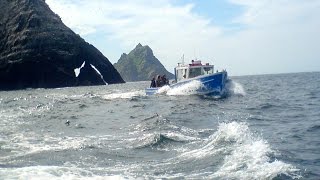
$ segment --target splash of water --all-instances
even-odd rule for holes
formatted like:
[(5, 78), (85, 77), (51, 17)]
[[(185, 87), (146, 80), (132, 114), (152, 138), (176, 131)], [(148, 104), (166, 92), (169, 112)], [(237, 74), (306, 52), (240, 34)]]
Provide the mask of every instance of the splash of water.
[(223, 123), (219, 124), (218, 130), (208, 138), (205, 145), (200, 148), (181, 154), (179, 158), (183, 161), (191, 161), (195, 160), (199, 161), (210, 158), (215, 159), (214, 157), (223, 156), (223, 160), (219, 169), (207, 177), (211, 179), (223, 178), (228, 179), (271, 179), (276, 177), (281, 174), (284, 174), (293, 178), (300, 178), (297, 174), (300, 171), (293, 166), (284, 162), (276, 160), (271, 160), (270, 156), (274, 153), (267, 141), (252, 133), (246, 123), (230, 122), (232, 123)]
[(130, 99), (135, 97), (146, 96), (145, 92), (140, 90), (141, 91), (136, 91), (121, 93), (113, 93), (105, 95), (102, 96), (102, 98), (107, 100), (118, 99)]
[(170, 86), (166, 85), (162, 87), (157, 91), (157, 94), (165, 94), (171, 89)]
[(240, 83), (233, 81), (229, 81), (226, 85), (226, 87), (229, 93), (236, 95), (245, 96), (246, 94), (246, 93), (243, 87)]
[[(157, 92), (157, 94), (165, 94), (170, 96), (181, 95), (191, 95), (198, 94), (197, 90), (201, 89), (203, 86), (203, 85), (200, 81), (194, 80), (195, 81), (191, 81), (180, 86), (176, 86), (172, 87), (168, 86), (161, 87)], [(226, 84), (226, 91), (232, 95), (238, 95), (245, 96), (246, 94), (246, 93), (243, 87), (240, 83), (233, 81), (231, 81)]]
[(190, 95), (197, 94), (197, 90), (201, 88), (204, 85), (199, 81), (194, 80), (180, 86), (174, 87), (168, 89), (166, 94), (169, 95)]

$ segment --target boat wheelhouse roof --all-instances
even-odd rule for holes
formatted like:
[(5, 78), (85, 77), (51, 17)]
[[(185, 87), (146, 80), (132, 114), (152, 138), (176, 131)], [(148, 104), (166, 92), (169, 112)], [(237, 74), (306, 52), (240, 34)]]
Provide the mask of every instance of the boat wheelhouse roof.
[(187, 69), (197, 67), (212, 67), (215, 65), (210, 65), (209, 63), (203, 64), (202, 65), (201, 60), (193, 60), (192, 59), (191, 64), (186, 64), (178, 63), (178, 67), (177, 65), (176, 69)]

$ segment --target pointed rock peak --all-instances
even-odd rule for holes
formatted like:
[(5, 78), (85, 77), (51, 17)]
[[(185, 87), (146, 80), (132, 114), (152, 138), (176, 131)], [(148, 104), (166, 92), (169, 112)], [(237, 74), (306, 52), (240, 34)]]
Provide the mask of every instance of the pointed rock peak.
[(139, 43), (134, 50), (133, 50), (125, 57), (122, 56), (115, 65), (115, 67), (121, 75), (126, 81), (144, 81), (152, 79), (156, 74), (162, 74), (160, 75), (166, 74), (167, 78), (173, 79), (174, 75), (167, 71), (163, 65), (161, 63), (154, 55), (152, 49), (147, 45), (143, 46)]
[(135, 47), (138, 48), (143, 47), (140, 43)]
[(147, 50), (151, 50), (152, 52), (152, 50), (148, 45), (142, 46), (140, 42), (135, 48), (135, 49), (133, 50), (138, 49), (142, 50), (140, 49)]
[(151, 48), (147, 45), (143, 46), (139, 43), (129, 54), (130, 55), (134, 54), (137, 55), (145, 55), (143, 56), (149, 55), (153, 55), (153, 52)]

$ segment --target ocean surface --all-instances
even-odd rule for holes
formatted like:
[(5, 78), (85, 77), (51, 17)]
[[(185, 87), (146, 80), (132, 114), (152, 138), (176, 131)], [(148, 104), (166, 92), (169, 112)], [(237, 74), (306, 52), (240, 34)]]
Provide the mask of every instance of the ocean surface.
[(0, 91), (0, 179), (59, 179), (63, 180), (74, 179), (320, 179), (320, 73), (297, 73), (288, 74), (232, 77), (228, 86), (229, 92), (225, 98), (208, 97), (193, 95), (193, 89), (197, 88), (197, 83), (191, 83), (186, 87), (177, 89), (163, 88), (160, 95), (146, 96), (143, 89), (148, 86), (150, 82), (141, 82), (104, 86), (53, 89), (30, 89), (18, 91)]

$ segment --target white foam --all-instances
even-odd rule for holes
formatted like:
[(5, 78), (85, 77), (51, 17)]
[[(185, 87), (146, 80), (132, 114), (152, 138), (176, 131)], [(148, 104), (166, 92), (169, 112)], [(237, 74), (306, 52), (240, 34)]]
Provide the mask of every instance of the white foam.
[[(23, 133), (19, 134), (15, 134), (10, 137), (7, 141), (11, 142), (2, 147), (4, 149), (10, 149), (11, 151), (10, 156), (24, 156), (24, 155), (36, 153), (46, 151), (57, 151), (67, 149), (79, 149), (84, 146), (88, 144), (87, 142), (89, 142), (84, 138), (70, 137), (63, 139), (64, 138), (59, 138), (49, 137), (45, 135), (40, 136), (34, 133)], [(0, 158), (1, 159), (5, 159), (8, 158), (4, 156)]]
[(199, 81), (194, 80), (180, 86), (174, 87), (167, 89), (167, 95), (190, 95), (197, 94), (197, 90), (201, 88), (203, 86), (201, 82)]
[(171, 89), (170, 86), (166, 85), (164, 86), (159, 89), (158, 88), (157, 94), (165, 94)]
[(105, 81), (103, 76), (100, 72), (94, 65), (90, 64), (93, 69), (98, 73), (105, 84), (107, 85), (109, 84)]
[(14, 129), (23, 124), (29, 124), (33, 122), (20, 120), (24, 117), (32, 115), (39, 115), (47, 111), (49, 111), (52, 104), (48, 103), (50, 104), (46, 105), (39, 104), (33, 107), (24, 107), (20, 106), (16, 108), (12, 108), (4, 110), (0, 110), (0, 120), (1, 118), (0, 125), (0, 129), (1, 131), (3, 127), (4, 130)]
[(267, 141), (252, 133), (246, 123), (230, 122), (232, 123), (220, 123), (217, 131), (209, 137), (205, 144), (201, 148), (186, 152), (181, 154), (179, 158), (186, 160), (197, 159), (199, 162), (202, 159), (207, 159), (211, 157), (224, 156), (224, 159), (218, 171), (212, 173), (208, 178), (211, 179), (223, 178), (228, 179), (271, 179), (280, 174), (285, 174), (292, 177), (300, 177), (296, 174), (300, 171), (293, 166), (284, 162), (276, 160), (271, 160), (270, 156), (274, 153)]
[(169, 132), (167, 133), (163, 133), (163, 135), (171, 139), (178, 141), (191, 141), (200, 140), (200, 139), (196, 137), (188, 136), (181, 134), (173, 132)]
[(100, 175), (96, 175), (90, 171), (74, 167), (69, 167), (47, 166), (32, 166), (34, 167), (14, 168), (9, 168), (1, 169), (0, 167), (0, 179), (24, 179), (41, 180), (45, 179), (58, 180), (88, 180), (86, 179), (93, 180), (113, 180), (134, 179), (132, 178), (119, 175), (106, 175), (104, 176)]
[(233, 81), (229, 81), (227, 85), (226, 86), (229, 92), (233, 93), (232, 94), (244, 96), (246, 95), (246, 93), (243, 87), (240, 83)]
[(141, 90), (140, 91), (136, 91), (121, 93), (113, 93), (105, 95), (102, 96), (103, 99), (111, 100), (114, 99), (130, 99), (134, 97), (145, 96), (146, 96), (145, 92)]
[[(199, 140), (199, 138), (188, 136), (179, 133), (173, 132), (169, 132), (165, 133), (155, 133), (143, 134), (143, 136), (139, 135), (136, 137), (128, 138), (125, 140), (132, 144), (133, 147), (143, 147), (147, 145), (151, 145), (155, 143), (160, 140), (160, 136), (163, 136), (170, 139), (174, 141), (183, 142), (189, 142)], [(164, 150), (163, 148), (162, 150)]]
[(85, 66), (85, 60), (82, 65), (78, 68), (75, 68), (74, 70), (76, 78), (77, 77), (79, 76), (81, 69), (82, 68)]

